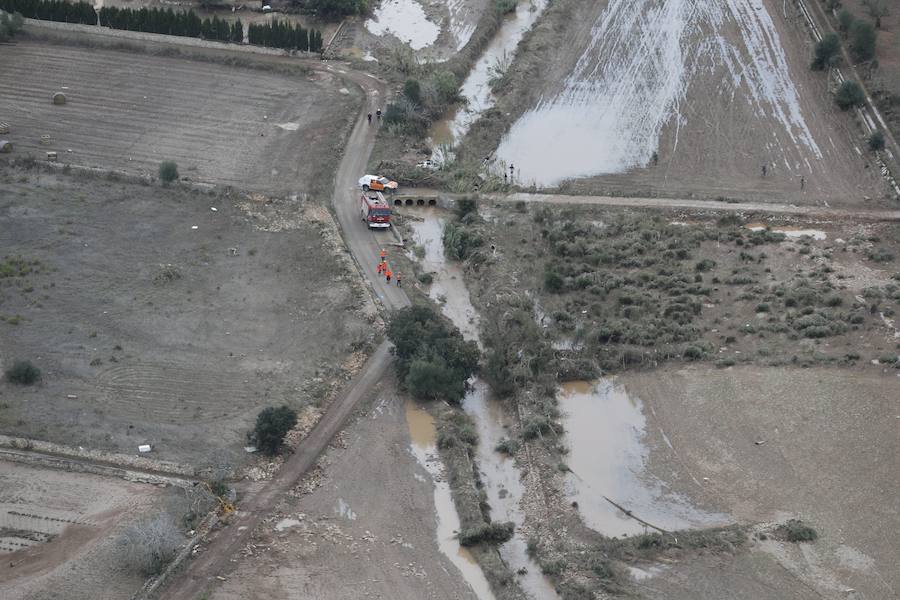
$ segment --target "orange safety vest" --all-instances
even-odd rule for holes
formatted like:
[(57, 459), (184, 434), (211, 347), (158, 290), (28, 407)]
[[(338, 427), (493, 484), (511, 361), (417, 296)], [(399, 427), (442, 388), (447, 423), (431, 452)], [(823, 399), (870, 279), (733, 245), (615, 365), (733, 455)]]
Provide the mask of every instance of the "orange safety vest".
[(386, 253), (384, 249), (382, 249), (380, 253), (380, 257), (383, 261), (385, 259)]
[(386, 276), (389, 280), (391, 278), (393, 274), (391, 270), (389, 268), (386, 272)]

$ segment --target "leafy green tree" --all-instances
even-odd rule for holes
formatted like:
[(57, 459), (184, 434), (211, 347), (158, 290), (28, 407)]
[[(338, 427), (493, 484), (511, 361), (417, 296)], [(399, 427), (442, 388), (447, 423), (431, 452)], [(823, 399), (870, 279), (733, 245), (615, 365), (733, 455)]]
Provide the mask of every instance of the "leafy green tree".
[(160, 163), (159, 170), (159, 177), (162, 182), (167, 184), (178, 179), (179, 175), (177, 165), (174, 161), (164, 161)]
[(459, 96), (459, 84), (455, 75), (450, 71), (438, 71), (432, 77), (432, 84), (440, 101), (446, 104), (449, 104), (457, 100)]
[(846, 35), (848, 32), (852, 24), (856, 19), (852, 12), (845, 8), (839, 11), (837, 17), (839, 28), (842, 34)]
[(416, 105), (421, 104), (422, 98), (420, 83), (414, 79), (407, 79), (404, 85), (403, 92), (404, 96), (412, 103)]
[(394, 345), (395, 362), (398, 375), (413, 396), (422, 400), (439, 399), (454, 403), (460, 402), (464, 396), (466, 382), (477, 370), (480, 353), (476, 344), (470, 341), (465, 341), (459, 331), (429, 306), (413, 306), (394, 313), (389, 323), (387, 333)]
[(815, 45), (814, 58), (810, 67), (814, 70), (821, 70), (832, 67), (837, 65), (840, 59), (840, 41), (838, 35), (834, 33), (828, 33)]
[(15, 360), (13, 365), (6, 369), (4, 374), (6, 379), (11, 383), (22, 385), (30, 385), (38, 381), (41, 377), (41, 373), (40, 369), (27, 360)]
[(885, 137), (883, 131), (874, 131), (868, 139), (868, 146), (871, 151), (875, 152), (883, 150), (885, 147)]
[(835, 101), (839, 108), (845, 111), (854, 107), (858, 107), (865, 104), (865, 95), (861, 87), (855, 81), (847, 80), (838, 89), (835, 97)]
[(863, 3), (866, 7), (870, 15), (875, 21), (875, 26), (878, 30), (882, 27), (881, 19), (889, 14), (889, 5), (888, 0), (863, 0)]
[(877, 34), (875, 28), (867, 22), (860, 20), (856, 20), (851, 25), (849, 31), (849, 47), (854, 59), (861, 62), (873, 59), (875, 55)]
[(266, 407), (258, 414), (253, 434), (253, 438), (258, 449), (269, 455), (275, 455), (283, 445), (285, 436), (296, 423), (297, 419), (296, 411), (285, 405), (278, 407)]
[(15, 12), (10, 15), (4, 11), (0, 15), (0, 43), (11, 39), (22, 29), (24, 21), (22, 14)]

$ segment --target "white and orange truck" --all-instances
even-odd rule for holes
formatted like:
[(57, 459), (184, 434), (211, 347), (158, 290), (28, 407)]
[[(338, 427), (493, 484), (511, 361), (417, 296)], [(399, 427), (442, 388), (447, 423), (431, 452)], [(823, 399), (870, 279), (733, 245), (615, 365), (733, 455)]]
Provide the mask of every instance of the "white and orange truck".
[(391, 224), (391, 207), (386, 201), (381, 192), (369, 190), (362, 193), (360, 199), (360, 206), (361, 220), (366, 223), (369, 228), (388, 228)]

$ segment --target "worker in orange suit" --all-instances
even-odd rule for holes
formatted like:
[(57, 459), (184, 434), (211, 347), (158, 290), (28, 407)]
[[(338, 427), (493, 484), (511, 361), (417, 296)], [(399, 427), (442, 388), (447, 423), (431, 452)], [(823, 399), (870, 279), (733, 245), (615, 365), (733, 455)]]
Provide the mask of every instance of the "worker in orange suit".
[(385, 271), (386, 281), (388, 285), (391, 283), (392, 276), (393, 274), (389, 266), (388, 266)]

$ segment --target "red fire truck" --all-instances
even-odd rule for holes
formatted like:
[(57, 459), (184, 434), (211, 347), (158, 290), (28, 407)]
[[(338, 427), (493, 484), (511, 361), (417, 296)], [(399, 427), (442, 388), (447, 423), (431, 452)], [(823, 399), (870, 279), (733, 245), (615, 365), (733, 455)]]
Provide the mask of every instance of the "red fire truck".
[(380, 192), (370, 190), (362, 193), (360, 200), (361, 219), (371, 228), (390, 228), (391, 209), (384, 197)]

